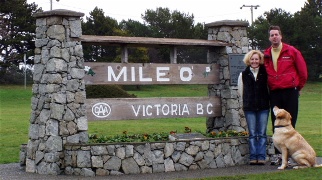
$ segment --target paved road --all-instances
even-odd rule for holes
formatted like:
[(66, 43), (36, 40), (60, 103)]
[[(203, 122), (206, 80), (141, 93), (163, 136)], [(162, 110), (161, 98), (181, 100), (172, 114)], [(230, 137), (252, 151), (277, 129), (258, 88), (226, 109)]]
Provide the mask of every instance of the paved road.
[[(58, 180), (62, 179), (71, 180), (76, 180), (93, 179), (98, 180), (102, 179), (117, 180), (132, 180), (136, 179), (145, 180), (166, 180), (170, 179), (193, 178), (202, 178), (209, 177), (228, 176), (236, 175), (253, 174), (260, 174), (268, 172), (277, 172), (277, 166), (273, 166), (268, 163), (266, 165), (258, 166), (244, 165), (224, 168), (210, 169), (199, 170), (189, 171), (171, 172), (163, 173), (143, 174), (125, 175), (119, 175), (117, 176), (113, 175), (101, 177), (86, 177), (80, 176), (60, 175), (56, 176), (52, 175), (43, 175), (32, 173), (27, 173), (20, 167), (19, 163), (13, 163), (9, 164), (0, 164), (0, 176), (1, 180), (47, 180)], [(322, 164), (322, 159), (320, 156), (318, 159), (318, 164)], [(291, 168), (287, 168), (286, 171), (291, 170)]]

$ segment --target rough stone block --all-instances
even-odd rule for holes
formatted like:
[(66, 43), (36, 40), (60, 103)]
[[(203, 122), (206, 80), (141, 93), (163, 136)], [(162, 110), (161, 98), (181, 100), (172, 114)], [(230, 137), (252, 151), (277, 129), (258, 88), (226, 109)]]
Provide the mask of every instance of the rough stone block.
[(92, 163), (91, 165), (91, 160), (90, 151), (78, 151), (77, 154), (77, 167), (82, 167), (80, 168), (87, 167), (91, 167)]
[(29, 172), (34, 173), (36, 170), (35, 161), (30, 159), (27, 159), (26, 162), (26, 172)]
[(122, 161), (122, 168), (125, 174), (136, 174), (140, 173), (140, 169), (139, 167), (133, 158), (128, 158), (123, 160)]

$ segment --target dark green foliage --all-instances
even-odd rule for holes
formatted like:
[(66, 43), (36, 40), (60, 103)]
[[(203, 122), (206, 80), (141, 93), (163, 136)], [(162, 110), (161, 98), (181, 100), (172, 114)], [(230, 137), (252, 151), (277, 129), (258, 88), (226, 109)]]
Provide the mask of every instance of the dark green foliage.
[(310, 80), (322, 80), (322, 20), (322, 0), (309, 0), (304, 7), (300, 12), (295, 13), (294, 18), (295, 23), (298, 28), (295, 28), (291, 39), (291, 43), (296, 47), (301, 50), (302, 53), (306, 60)]
[(34, 39), (35, 37), (36, 22), (36, 18), (32, 16), (35, 12), (41, 11), (41, 7), (39, 10), (35, 3), (27, 4), (26, 0), (1, 0), (0, 11), (0, 49), (1, 55), (4, 59), (4, 61), (0, 63), (1, 67), (9, 67), (6, 65), (16, 64), (18, 66), (19, 62), (23, 60), (23, 55), (27, 53), (27, 57), (33, 55), (33, 50), (35, 47)]
[(89, 137), (90, 143), (106, 143), (125, 142), (149, 142), (164, 141), (168, 141), (168, 136), (169, 134), (164, 132), (158, 133), (146, 134), (135, 134), (129, 135), (125, 130), (122, 135), (117, 135), (109, 137), (102, 135), (99, 136), (95, 134), (90, 135)]
[[(191, 39), (207, 39), (207, 31), (204, 25), (200, 23), (194, 24), (194, 15), (190, 14), (182, 13), (176, 10), (172, 11), (168, 8), (159, 7), (155, 10), (150, 9), (146, 10), (144, 15), (142, 15), (142, 19), (145, 21), (147, 26), (150, 31), (151, 36), (157, 38), (168, 38)], [(207, 49), (200, 48), (202, 49), (190, 48), (192, 49), (184, 48), (177, 48), (177, 63), (206, 63), (207, 61), (206, 54), (207, 56)], [(170, 51), (168, 47), (167, 48), (163, 48), (155, 49), (158, 51), (150, 51), (151, 62), (158, 63), (170, 63)]]
[[(91, 134), (89, 137), (89, 143), (105, 143), (126, 142), (151, 142), (162, 141), (164, 142), (169, 141), (169, 135), (174, 135), (177, 133), (173, 131), (169, 133), (163, 132), (148, 134), (147, 133), (141, 134), (128, 134), (128, 132), (127, 131), (123, 131), (122, 135), (108, 136), (103, 135)], [(248, 136), (248, 133), (244, 131), (242, 132), (238, 132), (231, 130), (227, 130), (229, 131), (221, 131), (217, 133), (214, 132), (206, 134), (207, 133), (198, 132), (206, 137), (211, 138), (218, 138), (235, 137)], [(186, 131), (188, 127), (185, 127), (185, 129), (184, 133), (191, 133), (191, 129), (189, 127), (189, 132)]]
[(135, 98), (136, 96), (132, 94), (128, 94), (125, 90), (123, 90), (121, 86), (115, 85), (87, 85), (86, 88), (86, 94), (87, 98)]
[(152, 37), (161, 38), (178, 38), (199, 39), (201, 35), (202, 37), (206, 38), (207, 32), (199, 22), (195, 28), (194, 21), (194, 14), (189, 14), (182, 13), (176, 10), (172, 11), (168, 8), (159, 7), (155, 10), (150, 9), (146, 10), (142, 18), (147, 24), (147, 25), (151, 31)]
[[(23, 62), (23, 57), (25, 53), (27, 57), (32, 57), (34, 53), (32, 52), (35, 48), (34, 37), (35, 39), (36, 19), (32, 15), (37, 12), (42, 10), (34, 3), (27, 4), (26, 0), (1, 0), (0, 9), (0, 60), (0, 84), (24, 84), (24, 73), (17, 68), (20, 62)], [(32, 83), (32, 73), (29, 71), (27, 71), (27, 82), (28, 84)], [(33, 60), (27, 60), (26, 64), (33, 65)]]
[[(23, 85), (25, 80), (24, 71), (19, 69), (17, 66), (13, 65), (5, 69), (0, 70), (0, 84), (8, 84)], [(26, 69), (26, 84), (32, 84), (33, 82), (33, 76), (31, 70)]]
[[(83, 34), (89, 35), (110, 36), (114, 36), (116, 35), (115, 31), (120, 28), (118, 28), (118, 24), (116, 20), (110, 17), (106, 16), (105, 15), (102, 9), (95, 7), (93, 11), (90, 12), (90, 17), (86, 17), (87, 21), (86, 22), (82, 22), (82, 30)], [(84, 57), (86, 61), (107, 62), (113, 62), (117, 55), (117, 51), (116, 53), (117, 48), (113, 46), (95, 45), (84, 45), (83, 47), (84, 53)]]
[(144, 24), (143, 24), (138, 21), (135, 21), (130, 19), (127, 21), (123, 20), (119, 23), (120, 29), (129, 35), (127, 36), (140, 37), (152, 37), (151, 32), (148, 27)]

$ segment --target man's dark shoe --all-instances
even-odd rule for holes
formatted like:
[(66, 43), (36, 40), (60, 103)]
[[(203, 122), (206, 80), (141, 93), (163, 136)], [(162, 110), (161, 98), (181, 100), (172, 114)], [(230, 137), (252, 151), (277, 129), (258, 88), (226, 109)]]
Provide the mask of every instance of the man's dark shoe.
[(271, 159), (271, 165), (280, 165), (282, 161), (281, 154), (276, 154), (272, 156)]

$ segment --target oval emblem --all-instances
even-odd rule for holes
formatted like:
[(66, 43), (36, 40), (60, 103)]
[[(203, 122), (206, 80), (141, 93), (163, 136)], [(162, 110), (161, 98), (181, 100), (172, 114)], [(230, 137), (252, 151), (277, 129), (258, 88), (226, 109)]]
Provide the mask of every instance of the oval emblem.
[(104, 118), (110, 115), (111, 111), (111, 107), (106, 103), (97, 103), (92, 106), (92, 111), (93, 115), (99, 118)]

